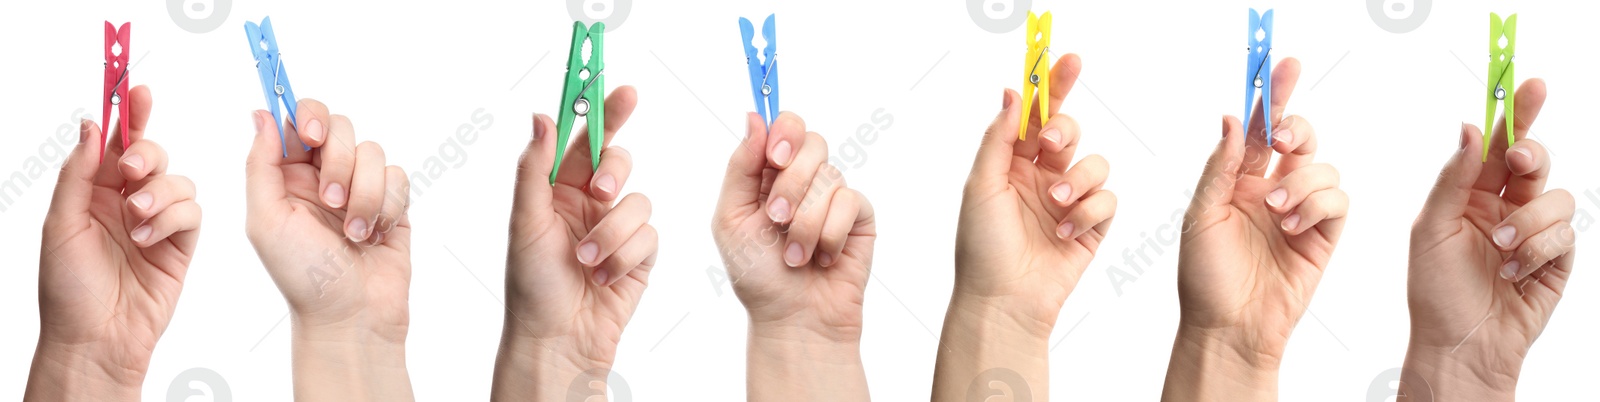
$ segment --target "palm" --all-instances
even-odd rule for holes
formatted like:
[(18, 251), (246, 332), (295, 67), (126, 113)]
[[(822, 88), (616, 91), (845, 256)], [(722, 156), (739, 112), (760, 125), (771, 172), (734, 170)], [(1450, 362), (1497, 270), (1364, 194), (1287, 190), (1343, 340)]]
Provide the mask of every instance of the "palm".
[[(1289, 334), (1311, 297), (1337, 242), (1322, 232), (1322, 227), (1314, 227), (1298, 235), (1288, 235), (1278, 227), (1278, 222), (1264, 204), (1265, 196), (1279, 184), (1274, 180), (1246, 175), (1237, 181), (1229, 202), (1221, 205), (1212, 204), (1198, 211), (1193, 206), (1188, 214), (1197, 218), (1184, 233), (1180, 259), (1187, 265), (1180, 276), (1180, 287), (1186, 315), (1193, 312), (1192, 317), (1217, 317), (1223, 321), (1193, 323), (1210, 328), (1239, 326), (1267, 331), (1257, 335), (1275, 345), (1285, 345)], [(1203, 192), (1196, 197), (1212, 196)]]
[(192, 258), (194, 243), (180, 244), (169, 238), (146, 248), (139, 248), (128, 236), (131, 226), (140, 222), (133, 217), (124, 215), (122, 189), (96, 185), (94, 189), (89, 210), (83, 215), (69, 217), (52, 215), (47, 218), (41, 252), (41, 308), (49, 313), (41, 315), (41, 328), (75, 343), (112, 339), (120, 349), (110, 352), (117, 359), (141, 368), (153, 349), (158, 338), (170, 322), (188, 265)]
[(377, 326), (400, 329), (392, 333), (402, 337), (408, 324), (407, 304), (410, 273), (410, 225), (404, 218), (390, 231), (384, 234), (384, 242), (376, 246), (351, 242), (343, 233), (346, 211), (327, 208), (317, 199), (318, 168), (310, 163), (293, 163), (281, 166), (287, 198), (273, 205), (271, 213), (260, 215), (252, 213), (250, 219), (261, 219), (260, 225), (267, 231), (255, 241), (257, 249), (294, 250), (288, 253), (259, 253), (268, 270), (293, 309), (305, 316), (315, 315), (335, 320), (366, 314)]
[(716, 219), (716, 233), (727, 235), (718, 239), (719, 249), (729, 250), (740, 255), (728, 256), (730, 279), (736, 294), (753, 315), (764, 317), (790, 317), (815, 314), (817, 320), (831, 328), (860, 328), (862, 324), (862, 308), (871, 259), (873, 235), (853, 232), (846, 241), (844, 251), (830, 267), (821, 267), (815, 258), (800, 267), (788, 267), (783, 260), (783, 229), (771, 221), (755, 201), (727, 211)]
[[(512, 307), (525, 329), (541, 339), (572, 336), (578, 341), (583, 355), (602, 361), (612, 361), (624, 327), (634, 312), (646, 287), (651, 264), (645, 262), (608, 287), (594, 285), (584, 277), (585, 270), (573, 252), (577, 245), (612, 209), (611, 203), (594, 199), (582, 188), (558, 181), (553, 188), (554, 210), (526, 210), (519, 207), (514, 214), (508, 272), (513, 291), (525, 292)], [(538, 225), (534, 222), (555, 222), (549, 225)]]
[(973, 289), (979, 296), (992, 297), (1016, 296), (1018, 302), (1009, 305), (1029, 306), (1029, 313), (1053, 321), (1059, 309), (1081, 276), (1083, 269), (1061, 269), (1065, 267), (1087, 267), (1104, 235), (1093, 229), (1073, 240), (1061, 240), (1056, 233), (1057, 222), (1062, 219), (1046, 208), (1049, 186), (1062, 180), (1063, 174), (1038, 168), (1033, 161), (1019, 156), (1013, 157), (1007, 182), (996, 185), (980, 184), (973, 186), (963, 203), (957, 241), (958, 283), (974, 285)]
[[(1491, 237), (1492, 229), (1520, 206), (1488, 191), (1474, 190), (1464, 215), (1454, 220), (1432, 223), (1445, 231), (1414, 231), (1411, 261), (1413, 277), (1409, 282), (1414, 321), (1413, 325), (1451, 335), (1439, 342), (1457, 342), (1465, 339), (1476, 327), (1486, 339), (1515, 340), (1517, 345), (1530, 345), (1542, 330), (1561, 294), (1559, 288), (1548, 286), (1537, 274), (1524, 281), (1505, 281), (1496, 277), (1497, 267), (1511, 255), (1497, 249)], [(1546, 270), (1545, 275), (1566, 275), (1562, 270)]]

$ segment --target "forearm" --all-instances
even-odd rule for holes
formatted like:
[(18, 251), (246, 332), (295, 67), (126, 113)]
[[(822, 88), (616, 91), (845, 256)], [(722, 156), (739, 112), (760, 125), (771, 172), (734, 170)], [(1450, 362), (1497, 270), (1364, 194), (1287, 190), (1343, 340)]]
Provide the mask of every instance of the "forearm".
[(140, 399), (141, 387), (147, 368), (130, 368), (103, 361), (104, 357), (119, 352), (106, 350), (97, 350), (96, 345), (81, 344), (69, 345), (52, 343), (42, 339), (36, 349), (23, 401), (136, 401)]
[[(967, 401), (976, 386), (980, 401), (985, 396), (996, 394), (1017, 395), (1023, 392), (1030, 394), (1034, 400), (1048, 400), (1048, 338), (1052, 324), (1017, 318), (1003, 308), (980, 299), (963, 297), (957, 293), (948, 309), (937, 355), (932, 400), (937, 401)], [(1002, 381), (1006, 389), (998, 388), (994, 381)], [(1015, 383), (1019, 378), (1022, 384)]]
[[(494, 371), (490, 400), (503, 401), (540, 401), (563, 402), (570, 400), (590, 400), (591, 396), (601, 395), (610, 389), (605, 383), (608, 379), (611, 363), (582, 358), (572, 353), (574, 346), (558, 340), (533, 338), (508, 319), (502, 337)], [(588, 383), (573, 389), (580, 382)], [(568, 395), (569, 392), (580, 392), (576, 395)]]
[(1194, 328), (1180, 324), (1169, 365), (1162, 397), (1164, 402), (1197, 401), (1276, 401), (1280, 351), (1264, 351), (1227, 330), (1213, 330)]
[(870, 401), (860, 350), (859, 338), (843, 339), (818, 334), (814, 331), (791, 325), (751, 324), (747, 352), (747, 400), (755, 402), (782, 401)]
[(409, 401), (414, 399), (405, 362), (405, 343), (380, 338), (363, 329), (311, 327), (302, 325), (296, 318), (292, 343), (294, 392), (296, 401)]
[(1408, 349), (1401, 379), (1401, 391), (1397, 402), (1407, 402), (1460, 401), (1465, 400), (1491, 402), (1510, 401), (1515, 400), (1515, 389), (1523, 357), (1519, 354), (1500, 356), (1470, 348), (1424, 346), (1413, 340)]

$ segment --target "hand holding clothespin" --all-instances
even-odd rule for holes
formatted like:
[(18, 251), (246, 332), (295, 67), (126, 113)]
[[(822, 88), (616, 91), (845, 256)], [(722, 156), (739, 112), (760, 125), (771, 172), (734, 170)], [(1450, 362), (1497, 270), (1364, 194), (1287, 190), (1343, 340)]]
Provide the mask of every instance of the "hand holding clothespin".
[(739, 21), (743, 45), (747, 60), (750, 81), (757, 112), (761, 115), (769, 128), (781, 111), (779, 107), (779, 89), (776, 53), (775, 13), (765, 19), (761, 33), (767, 45), (762, 49), (756, 48), (753, 44), (755, 28), (749, 19), (741, 17)]
[[(122, 24), (119, 29), (108, 21), (105, 24), (105, 32), (103, 110), (101, 125), (102, 129), (110, 129), (105, 125), (109, 123), (110, 111), (113, 107), (118, 109), (120, 132), (124, 150), (130, 145), (129, 132), (129, 106), (126, 101), (129, 89), (128, 77), (129, 73), (129, 49), (131, 30), (131, 22)], [(100, 148), (100, 158), (104, 156), (105, 143), (103, 141)]]
[[(259, 25), (253, 22), (246, 21), (245, 29), (251, 50), (255, 60), (259, 78), (270, 111), (274, 118), (274, 124), (278, 127), (283, 153), (283, 157), (287, 157), (287, 144), (282, 125), (284, 121), (280, 112), (280, 104), (288, 110), (290, 125), (297, 121), (296, 116), (297, 102), (282, 62), (282, 54), (276, 41), (270, 18), (265, 16)], [(310, 146), (302, 144), (306, 151), (310, 150)]]
[[(581, 22), (575, 22), (561, 101), (557, 123), (557, 143), (559, 147), (549, 181), (554, 183), (560, 168), (568, 139), (576, 117), (586, 117), (592, 164), (591, 169), (598, 169), (604, 141), (604, 77), (603, 44), (604, 22), (595, 22), (592, 27), (587, 27)], [(589, 58), (584, 61), (583, 52), (586, 41), (591, 48)]]
[[(1272, 26), (1274, 12), (1270, 9), (1263, 13), (1258, 13), (1256, 9), (1251, 9), (1249, 22), (1246, 85), (1245, 109), (1242, 124), (1248, 130), (1252, 116), (1260, 119), (1264, 124), (1268, 147), (1273, 145), (1271, 116), (1272, 70), (1271, 56), (1273, 27)], [(1261, 89), (1261, 102), (1264, 112), (1259, 116), (1253, 116), (1251, 114), (1255, 100), (1255, 90)]]
[(1050, 11), (1036, 16), (1031, 10), (1028, 15), (1026, 43), (1027, 47), (1022, 95), (1023, 106), (1018, 140), (1025, 140), (1036, 94), (1039, 104), (1041, 127), (1049, 120), (1049, 93), (1051, 69), (1049, 64), (1045, 60), (1050, 52), (1052, 17)]
[[(1486, 122), (1482, 130), (1484, 132), (1482, 161), (1487, 161), (1493, 129), (1492, 125), (1497, 107), (1503, 99), (1505, 126), (1507, 133), (1514, 133), (1515, 90), (1514, 85), (1515, 37), (1517, 14), (1511, 14), (1502, 20), (1498, 14), (1490, 13), (1490, 43), (1489, 80), (1487, 84), (1487, 97)], [(1515, 135), (1506, 135), (1508, 147), (1515, 144)], [(1505, 44), (1500, 44), (1503, 39)]]

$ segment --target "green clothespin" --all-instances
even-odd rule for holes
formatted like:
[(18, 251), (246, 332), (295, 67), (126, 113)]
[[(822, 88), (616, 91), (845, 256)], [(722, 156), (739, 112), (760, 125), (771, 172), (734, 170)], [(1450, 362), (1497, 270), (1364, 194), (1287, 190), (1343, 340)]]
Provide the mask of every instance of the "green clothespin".
[[(587, 27), (581, 22), (575, 22), (567, 69), (559, 111), (557, 141), (559, 146), (550, 179), (552, 185), (557, 177), (573, 124), (577, 116), (586, 116), (591, 155), (592, 169), (597, 169), (604, 140), (604, 101), (603, 22), (595, 22), (592, 27)], [(592, 47), (588, 61), (582, 59), (585, 41)]]
[[(1484, 126), (1483, 151), (1482, 158), (1486, 163), (1493, 132), (1492, 124), (1494, 120), (1497, 103), (1503, 100), (1508, 147), (1515, 144), (1514, 119), (1514, 77), (1516, 14), (1509, 15), (1503, 21), (1498, 14), (1491, 13), (1490, 26), (1490, 54), (1486, 122)], [(1502, 39), (1506, 42), (1503, 47), (1500, 42)]]

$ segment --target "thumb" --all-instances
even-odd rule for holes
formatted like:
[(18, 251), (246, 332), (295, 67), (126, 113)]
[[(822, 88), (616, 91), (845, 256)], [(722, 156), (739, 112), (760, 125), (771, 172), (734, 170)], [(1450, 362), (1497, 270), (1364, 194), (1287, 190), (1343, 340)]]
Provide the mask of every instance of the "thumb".
[(1020, 95), (1010, 89), (1005, 89), (1003, 95), (1003, 107), (999, 114), (986, 131), (978, 152), (968, 183), (969, 190), (973, 185), (986, 186), (1001, 185), (1006, 182), (1006, 177), (1009, 173), (1014, 144), (1018, 138), (1016, 134), (1020, 129)]
[(1477, 127), (1464, 123), (1461, 127), (1461, 136), (1459, 148), (1441, 171), (1435, 185), (1431, 191), (1418, 220), (1419, 226), (1431, 223), (1445, 222), (1464, 216), (1474, 185), (1486, 164), (1481, 162), (1476, 153), (1465, 151), (1471, 149), (1478, 149), (1482, 140), (1481, 132)]
[(283, 174), (281, 168), (284, 162), (275, 119), (265, 110), (256, 110), (251, 113), (256, 133), (246, 161), (247, 211), (252, 215), (262, 208), (268, 208), (287, 198)]
[(1223, 116), (1223, 138), (1212, 155), (1208, 160), (1194, 194), (1186, 218), (1189, 224), (1196, 224), (1206, 216), (1205, 212), (1232, 202), (1236, 183), (1240, 176), (1240, 170), (1244, 162), (1245, 152), (1245, 132), (1240, 121), (1233, 116)]
[(726, 208), (761, 202), (761, 191), (764, 170), (768, 165), (766, 156), (768, 136), (768, 130), (760, 114), (747, 113), (747, 136), (739, 145), (731, 156), (722, 187), (718, 210)]
[(65, 160), (58, 179), (49, 211), (51, 217), (57, 219), (70, 219), (64, 224), (76, 224), (78, 220), (85, 219), (92, 200), (94, 180), (100, 165), (99, 144), (103, 143), (103, 133), (97, 125), (86, 118), (80, 125), (80, 141)]
[(559, 145), (553, 135), (556, 131), (555, 123), (546, 115), (534, 114), (532, 136), (526, 149), (519, 161), (512, 219), (516, 222), (522, 219), (532, 219), (530, 228), (542, 228), (553, 215), (553, 185), (567, 185), (559, 183), (552, 184), (550, 179)]

